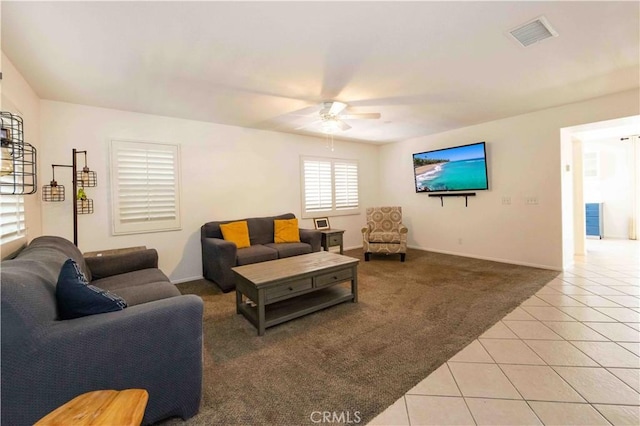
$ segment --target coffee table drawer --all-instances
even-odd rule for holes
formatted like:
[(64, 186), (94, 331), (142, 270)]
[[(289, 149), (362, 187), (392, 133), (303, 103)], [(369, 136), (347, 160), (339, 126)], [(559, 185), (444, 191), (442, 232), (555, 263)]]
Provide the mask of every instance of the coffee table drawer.
[(265, 290), (266, 300), (268, 302), (278, 299), (285, 296), (289, 296), (312, 288), (312, 278), (299, 279), (301, 280), (290, 281), (277, 286), (277, 287), (270, 288)]
[(316, 287), (320, 288), (321, 287), (340, 282), (352, 279), (353, 275), (352, 274), (352, 269), (346, 269), (344, 270), (336, 271), (332, 273), (320, 275), (316, 277)]

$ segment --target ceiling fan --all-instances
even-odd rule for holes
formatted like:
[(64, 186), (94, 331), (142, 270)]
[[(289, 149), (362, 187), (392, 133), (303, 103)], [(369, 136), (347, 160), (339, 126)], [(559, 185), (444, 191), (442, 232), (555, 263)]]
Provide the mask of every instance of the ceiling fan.
[(323, 132), (329, 134), (339, 131), (345, 131), (351, 128), (351, 126), (342, 120), (365, 119), (379, 119), (382, 115), (379, 113), (350, 113), (345, 110), (349, 106), (345, 103), (337, 101), (325, 101), (320, 104), (319, 118), (313, 122), (297, 128), (297, 130), (313, 126), (319, 124)]

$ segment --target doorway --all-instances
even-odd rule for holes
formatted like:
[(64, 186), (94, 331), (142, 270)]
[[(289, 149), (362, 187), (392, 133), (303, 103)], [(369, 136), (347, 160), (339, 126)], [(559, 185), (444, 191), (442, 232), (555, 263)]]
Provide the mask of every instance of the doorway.
[[(587, 218), (584, 210), (589, 209), (589, 230), (595, 236), (590, 238), (599, 238), (637, 241), (640, 207), (640, 115), (561, 129), (561, 140), (563, 172), (562, 183), (563, 266), (567, 268), (572, 264), (575, 256), (586, 255), (592, 245), (587, 245)], [(599, 211), (599, 224), (601, 233), (595, 233), (593, 211)]]

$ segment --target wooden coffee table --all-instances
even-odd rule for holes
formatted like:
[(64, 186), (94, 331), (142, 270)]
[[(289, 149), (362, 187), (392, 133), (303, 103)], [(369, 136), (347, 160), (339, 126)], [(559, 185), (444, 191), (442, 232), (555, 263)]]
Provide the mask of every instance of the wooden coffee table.
[[(257, 329), (259, 336), (264, 335), (265, 329), (307, 314), (347, 301), (357, 302), (357, 269), (359, 259), (323, 251), (314, 253), (231, 268), (236, 275), (236, 301), (237, 313), (246, 317)], [(348, 281), (351, 283), (350, 288), (337, 285)], [(245, 301), (245, 297), (251, 301)]]
[(71, 426), (75, 425), (92, 426), (136, 426), (141, 425), (148, 399), (148, 392), (143, 389), (127, 389), (121, 391), (109, 390), (94, 391), (82, 394), (56, 409), (38, 421), (34, 426), (55, 426), (60, 425)]

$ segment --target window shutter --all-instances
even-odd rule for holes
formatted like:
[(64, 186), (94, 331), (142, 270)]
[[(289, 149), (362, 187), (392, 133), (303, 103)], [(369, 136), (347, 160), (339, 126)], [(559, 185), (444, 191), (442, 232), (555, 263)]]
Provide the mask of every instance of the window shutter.
[(162, 231), (180, 229), (179, 178), (179, 151), (177, 145), (139, 142), (112, 141), (112, 165), (114, 234)]
[(304, 210), (307, 212), (318, 212), (331, 210), (332, 206), (332, 190), (331, 165), (331, 161), (309, 160), (303, 160), (304, 172)]
[(584, 161), (583, 162), (583, 177), (599, 177), (599, 160), (597, 152), (586, 152), (583, 157)]
[(334, 163), (335, 189), (335, 206), (336, 210), (358, 208), (358, 170), (357, 163), (349, 162), (336, 162)]
[(301, 157), (302, 183), (302, 200), (303, 217), (315, 217), (319, 213), (330, 216), (360, 213), (359, 212), (358, 163), (353, 160), (323, 158)]
[(4, 244), (24, 236), (26, 227), (25, 224), (25, 214), (24, 197), (20, 195), (2, 195), (0, 202), (0, 244)]

